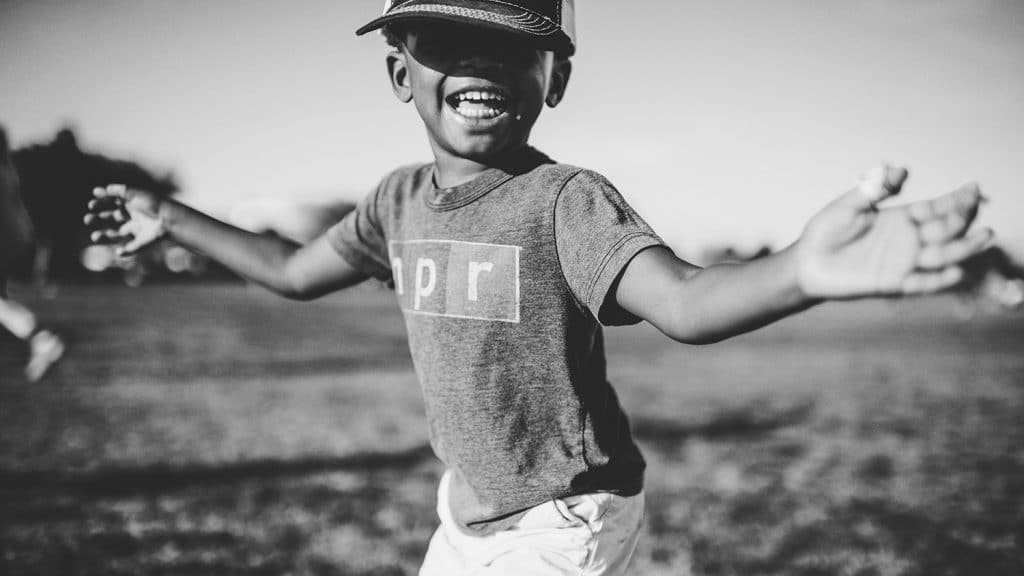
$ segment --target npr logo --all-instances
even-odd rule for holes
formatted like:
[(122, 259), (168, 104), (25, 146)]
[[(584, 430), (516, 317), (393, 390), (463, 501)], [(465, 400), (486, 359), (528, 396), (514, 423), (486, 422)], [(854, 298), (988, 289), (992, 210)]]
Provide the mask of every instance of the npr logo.
[(520, 247), (516, 246), (441, 240), (390, 241), (389, 250), (395, 288), (402, 310), (411, 313), (458, 318), (500, 321), (517, 323), (520, 319), (519, 255)]

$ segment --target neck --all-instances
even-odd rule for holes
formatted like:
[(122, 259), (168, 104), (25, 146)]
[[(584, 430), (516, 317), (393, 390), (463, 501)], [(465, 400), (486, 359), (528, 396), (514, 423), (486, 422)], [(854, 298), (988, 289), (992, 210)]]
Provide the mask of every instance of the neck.
[(434, 184), (439, 188), (445, 189), (455, 187), (469, 182), (487, 170), (493, 168), (509, 167), (526, 147), (524, 145), (516, 149), (485, 160), (476, 160), (455, 156), (445, 151), (434, 150), (435, 159)]

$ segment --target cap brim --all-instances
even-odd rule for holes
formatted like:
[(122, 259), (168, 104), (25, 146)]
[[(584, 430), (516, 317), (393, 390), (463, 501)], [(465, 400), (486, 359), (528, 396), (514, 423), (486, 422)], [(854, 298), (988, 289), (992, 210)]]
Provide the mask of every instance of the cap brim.
[(456, 5), (448, 4), (441, 0), (413, 0), (357, 29), (356, 35), (362, 35), (392, 23), (423, 21), (445, 22), (505, 32), (520, 36), (541, 48), (572, 55), (575, 49), (571, 40), (555, 23), (526, 11), (512, 7), (502, 7), (492, 2), (475, 2), (462, 0)]

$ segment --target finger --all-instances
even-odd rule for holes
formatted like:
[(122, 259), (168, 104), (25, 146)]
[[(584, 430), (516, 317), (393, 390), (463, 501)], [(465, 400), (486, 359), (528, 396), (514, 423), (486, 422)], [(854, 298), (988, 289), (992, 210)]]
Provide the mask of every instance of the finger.
[(149, 218), (156, 218), (158, 215), (153, 209), (151, 205), (139, 196), (136, 195), (125, 202), (124, 207), (128, 214), (141, 214)]
[(957, 285), (963, 278), (963, 270), (956, 266), (951, 266), (938, 271), (911, 273), (902, 283), (901, 288), (904, 295), (917, 295), (937, 293), (951, 288)]
[(900, 167), (894, 167), (887, 164), (883, 164), (870, 170), (862, 177), (858, 186), (839, 198), (840, 202), (852, 207), (862, 210), (874, 209), (876, 205), (886, 199), (899, 193), (908, 176), (907, 168)]
[(124, 203), (120, 200), (108, 197), (96, 198), (89, 201), (86, 208), (90, 211), (98, 211), (106, 208), (121, 207)]
[(861, 180), (858, 189), (872, 205), (876, 205), (885, 199), (895, 195), (899, 193), (908, 175), (908, 171), (904, 168), (891, 166), (887, 164), (883, 164), (868, 171)]
[(969, 226), (970, 222), (958, 213), (952, 213), (943, 218), (934, 218), (918, 225), (918, 235), (923, 244), (935, 244), (949, 241), (959, 237), (965, 233)]
[(120, 210), (109, 210), (107, 211), (102, 211), (94, 213), (93, 216), (101, 220), (110, 221), (117, 224), (125, 222), (128, 218), (124, 211)]
[(104, 187), (93, 187), (93, 197), (100, 199), (109, 198), (122, 199), (122, 200), (127, 198), (127, 189), (125, 185), (121, 184), (110, 184)]
[(944, 243), (924, 245), (918, 253), (915, 264), (918, 269), (925, 270), (939, 270), (952, 265), (960, 263), (990, 248), (994, 239), (994, 235), (991, 229), (984, 229), (963, 238)]
[(123, 233), (120, 230), (105, 229), (93, 231), (90, 235), (90, 241), (99, 244), (106, 244), (123, 243), (132, 238), (132, 235)]
[(129, 220), (125, 211), (120, 209), (110, 210), (98, 210), (86, 213), (83, 217), (84, 224), (91, 226), (100, 226), (115, 227)]
[(106, 186), (107, 195), (124, 200), (127, 200), (128, 195), (126, 186), (122, 184), (110, 184)]
[(968, 183), (947, 194), (932, 199), (914, 203), (907, 206), (911, 218), (917, 222), (922, 223), (937, 218), (942, 218), (954, 213), (959, 215), (969, 222), (973, 219), (983, 198), (977, 183)]
[(145, 246), (146, 242), (142, 241), (142, 240), (134, 238), (115, 250), (116, 255), (121, 256), (129, 256), (133, 255)]

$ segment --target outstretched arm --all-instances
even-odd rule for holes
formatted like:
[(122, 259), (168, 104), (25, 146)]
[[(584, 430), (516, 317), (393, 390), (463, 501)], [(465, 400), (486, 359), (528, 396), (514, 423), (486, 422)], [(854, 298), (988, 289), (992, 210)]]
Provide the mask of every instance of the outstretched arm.
[(623, 271), (615, 296), (619, 306), (648, 321), (674, 339), (689, 343), (711, 343), (760, 327), (828, 299), (846, 299), (935, 293), (955, 286), (963, 278), (961, 263), (989, 246), (993, 234), (988, 229), (968, 233), (982, 198), (976, 186), (970, 184), (940, 198), (881, 210), (876, 204), (899, 191), (908, 174), (902, 169), (886, 168), (871, 172), (859, 186), (829, 204), (810, 221), (799, 241), (777, 254), (745, 264), (724, 264), (702, 269), (677, 258), (666, 248), (652, 248), (639, 253)]
[(207, 255), (242, 276), (283, 296), (296, 299), (311, 299), (365, 280), (366, 276), (346, 262), (323, 236), (303, 246), (278, 237), (255, 234), (224, 223), (176, 201), (118, 185), (111, 185), (104, 188), (96, 188), (85, 219), (86, 224), (96, 227), (91, 240), (117, 244), (119, 255), (131, 255), (166, 235), (187, 247)]

